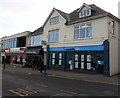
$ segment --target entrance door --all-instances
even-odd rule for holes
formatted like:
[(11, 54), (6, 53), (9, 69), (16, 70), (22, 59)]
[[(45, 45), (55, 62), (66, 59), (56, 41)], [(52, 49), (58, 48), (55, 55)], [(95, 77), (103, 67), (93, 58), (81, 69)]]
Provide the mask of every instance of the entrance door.
[(104, 58), (103, 54), (98, 54), (96, 55), (97, 59), (97, 73), (102, 73), (103, 75), (104, 71)]
[(67, 52), (66, 59), (66, 65), (65, 69), (68, 70), (73, 70), (74, 68), (74, 56), (73, 52)]

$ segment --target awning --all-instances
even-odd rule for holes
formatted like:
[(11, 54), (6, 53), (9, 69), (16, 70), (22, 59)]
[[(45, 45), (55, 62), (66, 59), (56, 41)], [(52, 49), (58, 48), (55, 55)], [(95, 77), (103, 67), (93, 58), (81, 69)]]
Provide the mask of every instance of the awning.
[(41, 54), (39, 53), (43, 50), (41, 49), (29, 49), (25, 50), (25, 53), (28, 54)]

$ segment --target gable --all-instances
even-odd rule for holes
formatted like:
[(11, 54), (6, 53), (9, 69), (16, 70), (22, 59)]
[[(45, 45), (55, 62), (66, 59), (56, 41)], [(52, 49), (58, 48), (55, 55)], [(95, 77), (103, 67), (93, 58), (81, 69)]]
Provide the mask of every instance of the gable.
[(65, 13), (61, 11), (54, 8), (53, 9), (46, 20), (43, 25), (43, 28), (45, 26), (47, 22), (50, 22), (50, 19), (56, 17), (62, 18), (66, 23), (66, 19), (65, 15), (66, 17)]

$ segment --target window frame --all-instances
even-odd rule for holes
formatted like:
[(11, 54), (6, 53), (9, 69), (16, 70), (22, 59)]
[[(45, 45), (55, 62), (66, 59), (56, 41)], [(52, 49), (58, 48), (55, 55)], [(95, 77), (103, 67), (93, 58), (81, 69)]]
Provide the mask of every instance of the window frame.
[[(76, 25), (74, 26), (74, 40), (78, 40), (78, 39), (89, 39), (89, 38), (92, 38), (92, 23), (84, 23), (84, 24)], [(82, 33), (81, 30), (85, 28), (84, 35), (85, 35), (85, 37), (81, 37)], [(78, 34), (75, 34), (75, 31), (78, 30), (79, 32), (77, 32)], [(91, 35), (87, 36), (87, 33)], [(88, 28), (91, 28), (88, 30), (88, 32), (87, 31)], [(78, 28), (77, 29), (75, 27), (77, 27), (78, 26)], [(81, 28), (83, 26), (84, 28)], [(90, 25), (89, 27), (88, 25)], [(78, 35), (78, 36), (75, 36)], [(89, 33), (88, 33), (89, 32)]]
[(59, 16), (55, 16), (55, 17), (50, 18), (50, 23), (51, 25), (59, 23)]
[[(89, 8), (87, 9), (81, 10), (79, 13), (79, 18), (81, 18), (86, 17), (91, 15), (91, 9)], [(88, 13), (89, 10), (89, 15)], [(82, 13), (82, 14), (81, 15), (81, 13)]]
[(111, 32), (114, 37), (115, 35), (115, 21), (112, 20), (111, 23), (112, 28)]
[[(49, 43), (56, 43), (56, 42), (59, 42), (59, 29), (52, 30), (48, 32), (48, 41)], [(57, 38), (54, 38), (54, 35), (56, 37), (57, 34)], [(52, 38), (49, 37), (52, 35)], [(53, 34), (50, 34), (50, 33), (53, 33)], [(56, 34), (56, 33), (58, 33)], [(54, 38), (54, 39), (53, 38)], [(51, 40), (52, 39), (52, 40)]]

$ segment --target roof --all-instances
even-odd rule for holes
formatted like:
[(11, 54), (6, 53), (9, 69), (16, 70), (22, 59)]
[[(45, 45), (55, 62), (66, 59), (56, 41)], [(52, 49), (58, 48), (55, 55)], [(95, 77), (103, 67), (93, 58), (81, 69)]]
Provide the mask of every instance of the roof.
[[(100, 18), (109, 16), (110, 17), (120, 22), (120, 19), (108, 12), (102, 9), (94, 4), (88, 5), (84, 3), (83, 4), (80, 8), (79, 8), (70, 13), (69, 14), (55, 8), (53, 8), (53, 9), (47, 18), (42, 27), (41, 29), (41, 27), (34, 31), (31, 35), (33, 35), (38, 34), (43, 32), (43, 29), (45, 25), (54, 11), (55, 11), (67, 22), (64, 24), (69, 25), (71, 25), (76, 23), (83, 22), (91, 20)], [(89, 7), (92, 11), (92, 15), (90, 16), (79, 18), (79, 12), (84, 6)]]
[(69, 20), (69, 15), (66, 13), (55, 8), (53, 8), (51, 12), (44, 23), (43, 26), (44, 27), (47, 22), (54, 11), (56, 11), (65, 21)]
[[(100, 16), (101, 17), (101, 16), (104, 16), (108, 14), (109, 13), (103, 10), (95, 5), (93, 3), (92, 5), (89, 5), (91, 8), (94, 9), (93, 12), (91, 16), (83, 17), (83, 18), (79, 18), (79, 13), (78, 13), (79, 8), (75, 10), (69, 14), (69, 17), (70, 17), (70, 21), (68, 22), (68, 24), (76, 23), (77, 21), (83, 21), (84, 20), (85, 21), (85, 20), (94, 19), (97, 17), (98, 18)], [(98, 16), (98, 17), (97, 16)]]
[(60, 15), (61, 13), (61, 17), (62, 15), (66, 20), (70, 20), (68, 19), (70, 18), (68, 14), (60, 10), (56, 9), (55, 9)]
[(29, 36), (33, 36), (38, 35), (43, 33), (43, 27), (41, 27), (36, 30), (32, 32), (31, 31), (31, 35), (30, 33)]

